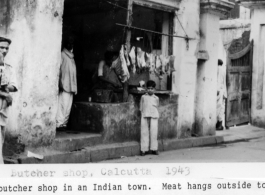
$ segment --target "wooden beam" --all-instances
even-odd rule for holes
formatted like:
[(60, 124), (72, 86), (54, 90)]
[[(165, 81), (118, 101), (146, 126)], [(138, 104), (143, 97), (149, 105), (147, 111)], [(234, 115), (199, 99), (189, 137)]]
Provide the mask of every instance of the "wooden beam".
[(177, 0), (162, 0), (164, 1), (158, 0), (133, 0), (133, 3), (140, 6), (148, 7), (152, 9), (155, 9), (168, 12), (173, 12), (178, 10), (179, 8), (179, 1)]
[[(127, 15), (127, 21), (126, 19), (127, 26), (131, 26), (132, 24), (132, 14), (133, 0), (128, 0), (128, 6), (127, 10), (128, 8)], [(125, 81), (123, 84), (123, 102), (127, 102), (128, 99), (128, 95), (129, 85), (128, 81)], [(131, 42), (130, 44), (131, 38), (131, 30), (129, 27), (127, 30), (126, 41), (126, 45), (128, 49), (126, 50), (128, 53), (131, 47)]]

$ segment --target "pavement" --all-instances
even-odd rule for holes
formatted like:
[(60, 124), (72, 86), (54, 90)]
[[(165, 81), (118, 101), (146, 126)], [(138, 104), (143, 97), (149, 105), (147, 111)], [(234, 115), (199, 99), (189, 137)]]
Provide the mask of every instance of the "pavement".
[[(229, 138), (228, 142), (220, 144), (208, 146), (197, 147), (174, 150), (162, 152), (158, 155), (134, 156), (115, 159), (98, 162), (103, 164), (124, 163), (175, 163), (173, 164), (180, 163), (236, 163), (233, 165), (237, 166), (239, 162), (256, 162), (254, 163), (260, 162), (265, 163), (265, 155), (263, 155), (265, 150), (265, 137), (260, 137), (262, 134), (255, 136), (252, 131), (246, 128), (246, 132), (247, 136), (242, 136), (237, 137), (237, 141), (233, 141), (236, 139)], [(242, 130), (242, 128), (234, 128), (232, 132), (236, 132)], [(232, 136), (226, 136), (226, 138), (234, 136), (229, 132), (222, 132)], [(246, 172), (242, 171), (243, 176)], [(251, 138), (248, 137), (252, 134)]]
[[(43, 156), (43, 159), (39, 159), (33, 156), (29, 157), (27, 151), (15, 159), (5, 159), (5, 163), (10, 164), (40, 164), (49, 163), (47, 164), (56, 163), (87, 163), (105, 161), (103, 160), (117, 159), (132, 156), (138, 156), (140, 153), (140, 146), (139, 142), (129, 142), (109, 144), (100, 144), (100, 142), (94, 142), (92, 141), (100, 138), (93, 136), (91, 136), (85, 139), (84, 142), (90, 142), (94, 144), (85, 146), (85, 145), (77, 147), (81, 141), (77, 141), (82, 138), (71, 139), (69, 138), (60, 139), (60, 142), (49, 148), (43, 148), (33, 151), (35, 154)], [(216, 131), (216, 135), (214, 136), (193, 137), (184, 139), (177, 139), (163, 140), (159, 141), (159, 151), (163, 153), (163, 151), (169, 151), (182, 149), (189, 148), (195, 148), (205, 146), (214, 146), (227, 143), (243, 142), (246, 141), (260, 138), (265, 137), (265, 129), (256, 127), (249, 125), (241, 126), (232, 127), (227, 130), (220, 131)], [(68, 150), (64, 150), (63, 146), (68, 146)]]
[(245, 141), (253, 139), (257, 139), (263, 137), (265, 137), (265, 129), (263, 128), (256, 127), (249, 125), (245, 125), (243, 126), (239, 126), (231, 127), (227, 130), (220, 131), (216, 131), (216, 135), (218, 136), (222, 136), (223, 138), (223, 143), (229, 143)]

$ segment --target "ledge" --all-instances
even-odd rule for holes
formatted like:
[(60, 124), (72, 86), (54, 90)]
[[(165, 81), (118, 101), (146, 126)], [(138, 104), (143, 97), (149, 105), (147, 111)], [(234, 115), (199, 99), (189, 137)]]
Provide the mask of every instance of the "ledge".
[(234, 29), (245, 28), (250, 29), (251, 25), (251, 21), (250, 19), (244, 20), (246, 19), (234, 19), (232, 20), (220, 20), (219, 25), (220, 23), (220, 28), (221, 30), (230, 29)]
[(265, 8), (265, 0), (236, 0), (236, 1), (238, 4), (250, 9), (256, 9)]
[(227, 13), (233, 9), (235, 4), (231, 2), (224, 0), (200, 0), (200, 8), (202, 13), (205, 12), (213, 12), (211, 13), (216, 14), (222, 16), (226, 15)]
[[(158, 90), (153, 92), (155, 93), (153, 94), (163, 94), (170, 95), (175, 94), (171, 91), (167, 90), (160, 90), (162, 91)], [(145, 91), (140, 91), (134, 90), (130, 90), (129, 93), (132, 94), (144, 94), (147, 92)]]

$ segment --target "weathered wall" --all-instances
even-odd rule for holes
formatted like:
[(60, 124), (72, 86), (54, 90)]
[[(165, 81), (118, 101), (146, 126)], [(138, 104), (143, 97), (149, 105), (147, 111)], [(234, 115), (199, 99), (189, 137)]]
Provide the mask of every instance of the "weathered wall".
[(236, 39), (241, 37), (244, 31), (249, 31), (251, 27), (250, 20), (246, 19), (235, 19), (233, 20), (221, 20), (220, 23), (220, 34), (221, 32), (223, 42), (226, 47), (227, 49), (234, 38), (235, 39)]
[[(180, 9), (176, 13), (188, 36), (196, 40), (190, 40), (188, 46), (188, 50), (185, 39), (179, 38), (174, 38), (173, 45), (173, 52), (176, 57), (175, 66), (176, 72), (173, 73), (173, 84), (172, 91), (179, 94), (178, 121), (177, 133), (179, 138), (184, 137), (190, 136), (194, 121), (194, 103), (195, 97), (196, 79), (197, 63), (197, 59), (195, 55), (199, 40), (199, 26), (200, 0), (182, 0), (180, 4)], [(185, 36), (185, 34), (176, 16), (175, 18), (174, 23), (175, 28), (174, 35)]]
[(265, 7), (263, 6), (258, 9), (254, 9), (252, 14), (251, 25), (251, 31), (250, 40), (254, 40), (253, 64), (252, 85), (252, 89), (251, 110), (251, 114), (252, 124), (261, 127), (265, 127), (265, 93), (264, 86), (265, 80), (264, 80), (265, 52)]
[[(116, 103), (109, 104), (99, 103), (79, 102), (75, 103), (73, 113), (72, 123), (75, 127), (75, 130), (94, 133), (102, 133), (102, 143), (110, 143), (130, 141), (140, 141), (140, 127), (141, 115), (139, 110), (139, 106), (141, 94), (135, 94), (129, 103)], [(177, 137), (178, 107), (178, 96), (176, 95), (157, 94), (160, 100), (159, 113), (160, 113), (158, 133), (158, 139), (169, 139)]]
[(14, 94), (14, 102), (10, 112), (9, 122), (8, 126), (6, 147), (12, 147), (19, 143), (33, 146), (50, 144), (55, 135), (55, 117), (57, 109), (58, 78), (60, 58), (60, 54), (62, 30), (62, 22), (63, 6), (64, 0), (8, 0), (0, 0), (0, 7), (2, 16), (0, 22), (0, 34), (4, 35), (12, 39), (12, 43), (10, 47), (10, 51), (6, 58), (6, 62), (12, 65), (16, 73), (16, 77), (18, 82), (18, 92)]

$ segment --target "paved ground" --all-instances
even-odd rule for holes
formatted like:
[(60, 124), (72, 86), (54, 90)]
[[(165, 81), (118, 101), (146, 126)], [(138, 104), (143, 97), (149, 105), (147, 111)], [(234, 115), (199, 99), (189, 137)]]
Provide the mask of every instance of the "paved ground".
[(130, 157), (124, 157), (120, 159), (104, 161), (101, 163), (156, 163), (187, 162), (265, 162), (265, 138), (264, 136), (265, 130), (258, 128), (250, 126), (245, 126), (243, 127), (235, 127), (225, 131), (219, 132), (216, 134), (222, 134), (228, 143), (225, 143), (217, 146), (209, 147), (200, 147), (196, 148), (175, 150), (173, 151), (162, 152), (157, 156), (152, 155), (148, 155), (143, 157), (138, 156)]

